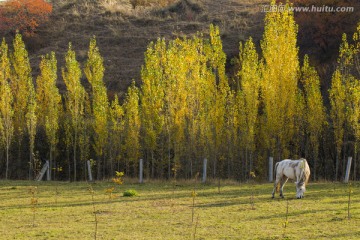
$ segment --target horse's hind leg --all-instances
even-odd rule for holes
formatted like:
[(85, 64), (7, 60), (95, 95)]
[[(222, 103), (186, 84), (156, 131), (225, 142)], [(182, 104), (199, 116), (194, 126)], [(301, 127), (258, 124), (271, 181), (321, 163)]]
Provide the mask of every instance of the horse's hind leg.
[(281, 182), (280, 189), (280, 197), (284, 198), (283, 191), (283, 189), (285, 185), (288, 180), (288, 178), (287, 177), (283, 177), (280, 182)]
[(276, 189), (278, 182), (277, 178), (274, 183), (274, 186), (272, 194), (272, 198), (276, 197), (275, 196)]

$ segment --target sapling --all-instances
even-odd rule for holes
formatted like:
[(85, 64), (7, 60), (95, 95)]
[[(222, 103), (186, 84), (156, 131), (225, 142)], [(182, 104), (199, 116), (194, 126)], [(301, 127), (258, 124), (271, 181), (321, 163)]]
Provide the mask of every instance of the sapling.
[(30, 203), (33, 214), (32, 222), (32, 226), (35, 227), (35, 218), (37, 209), (38, 201), (37, 192), (37, 188), (36, 186), (34, 187), (30, 187), (29, 189), (29, 193), (31, 196), (31, 198)]
[(124, 172), (121, 172), (115, 171), (116, 175), (112, 180), (115, 184), (120, 185), (124, 184), (123, 183), (123, 180)]
[(198, 224), (199, 219), (199, 215), (198, 213), (196, 220), (195, 227), (194, 228), (193, 239), (195, 240), (196, 239), (196, 235)]
[(252, 179), (251, 182), (251, 195), (250, 199), (251, 207), (252, 210), (255, 210), (255, 195), (254, 197), (255, 193), (255, 187), (254, 180), (256, 177), (255, 172), (251, 171), (250, 174), (250, 178)]
[(289, 200), (287, 200), (286, 209), (285, 222), (283, 224), (284, 231), (283, 236), (285, 239), (285, 235), (286, 229), (289, 223), (288, 220), (288, 216), (289, 204)]
[(111, 201), (112, 198), (113, 200), (113, 191), (116, 189), (113, 187), (109, 187), (111, 188), (107, 188), (105, 191), (105, 192), (108, 196), (109, 201)]
[[(121, 172), (115, 171), (116, 175), (112, 180), (112, 182), (116, 184), (117, 185), (121, 185), (123, 184), (123, 180), (124, 172)], [(115, 188), (113, 187), (108, 189), (107, 190), (108, 194), (109, 192), (109, 199), (111, 199), (112, 195), (113, 192)]]
[(194, 186), (191, 196), (192, 196), (192, 224), (194, 221), (195, 205), (195, 199), (197, 194), (196, 191), (196, 187), (197, 179), (199, 175), (199, 173), (198, 173), (195, 175)]
[(180, 166), (176, 161), (172, 169), (173, 175), (173, 180), (174, 178), (173, 185), (173, 198), (175, 194), (175, 191), (177, 183), (177, 172), (180, 167)]
[(348, 184), (348, 220), (352, 219), (351, 218), (350, 208), (351, 200), (351, 195), (353, 191), (352, 192), (352, 187), (350, 181)]
[(286, 209), (286, 218), (284, 224), (284, 228), (286, 228), (288, 224), (288, 214), (289, 204), (289, 200), (287, 200)]
[(92, 199), (93, 212), (94, 216), (95, 224), (94, 239), (96, 240), (97, 239), (97, 235), (98, 221), (96, 208), (95, 204), (94, 195), (95, 193), (93, 188), (91, 184), (89, 184), (89, 191), (91, 195)]
[(55, 204), (57, 204), (58, 200), (58, 196), (60, 193), (59, 189), (58, 191), (58, 186), (56, 183), (55, 188)]

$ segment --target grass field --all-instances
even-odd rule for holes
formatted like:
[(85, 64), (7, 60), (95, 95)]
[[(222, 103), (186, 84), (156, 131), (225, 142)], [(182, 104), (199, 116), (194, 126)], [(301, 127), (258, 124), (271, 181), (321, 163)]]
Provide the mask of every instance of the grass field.
[[(295, 186), (290, 182), (285, 188), (285, 199), (271, 199), (272, 184), (247, 184), (230, 182), (222, 184), (220, 194), (216, 184), (202, 184), (191, 182), (178, 182), (176, 185), (170, 182), (157, 182), (141, 184), (127, 183), (117, 186), (110, 182), (100, 182), (92, 185), (94, 191), (92, 195), (87, 183), (44, 182), (16, 181), (0, 181), (0, 239), (94, 239), (95, 227), (95, 212), (97, 219), (97, 239), (290, 239), (360, 239), (360, 206), (359, 183), (352, 183), (351, 203), (350, 207), (351, 219), (348, 221), (348, 185), (337, 183), (311, 183), (308, 187), (304, 199), (299, 200), (295, 199)], [(129, 188), (138, 191), (138, 197), (123, 197), (122, 193)], [(110, 199), (106, 189), (116, 186)], [(192, 194), (195, 185), (196, 195)]]

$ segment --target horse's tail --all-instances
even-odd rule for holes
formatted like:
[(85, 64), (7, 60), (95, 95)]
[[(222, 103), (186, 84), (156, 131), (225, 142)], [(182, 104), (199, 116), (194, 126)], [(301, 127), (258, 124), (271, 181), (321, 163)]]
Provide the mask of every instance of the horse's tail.
[(277, 182), (276, 180), (277, 170), (279, 163), (278, 161), (275, 165), (274, 172), (275, 181), (276, 185), (276, 193), (279, 193), (280, 189), (280, 181)]

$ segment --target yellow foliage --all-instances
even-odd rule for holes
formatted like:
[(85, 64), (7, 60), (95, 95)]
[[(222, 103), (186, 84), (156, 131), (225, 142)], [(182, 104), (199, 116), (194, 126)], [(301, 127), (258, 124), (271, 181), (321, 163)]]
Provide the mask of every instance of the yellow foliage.
[(123, 184), (123, 180), (122, 177), (124, 176), (124, 172), (120, 172), (116, 171), (116, 177), (112, 179), (113, 182), (118, 185), (122, 185)]
[[(297, 128), (295, 122), (301, 112), (297, 112), (298, 84), (298, 78), (299, 66), (297, 40), (297, 28), (292, 11), (267, 12), (265, 19), (265, 31), (261, 43), (261, 47), (263, 55), (262, 75), (261, 94), (264, 106), (263, 122), (262, 129), (267, 147), (273, 156), (284, 157), (282, 152), (286, 153), (289, 144), (293, 138), (296, 138)], [(284, 8), (289, 8), (287, 3)], [(274, 0), (271, 4), (275, 4)]]
[(88, 59), (85, 65), (84, 72), (86, 76), (92, 87), (92, 110), (94, 117), (94, 123), (93, 127), (96, 135), (94, 139), (95, 142), (94, 147), (96, 152), (98, 156), (102, 156), (104, 147), (106, 143), (108, 136), (108, 132), (107, 125), (108, 117), (109, 103), (107, 95), (107, 91), (103, 81), (104, 72), (103, 59), (100, 54), (98, 47), (96, 45), (96, 40), (94, 36), (90, 42), (88, 54)]

